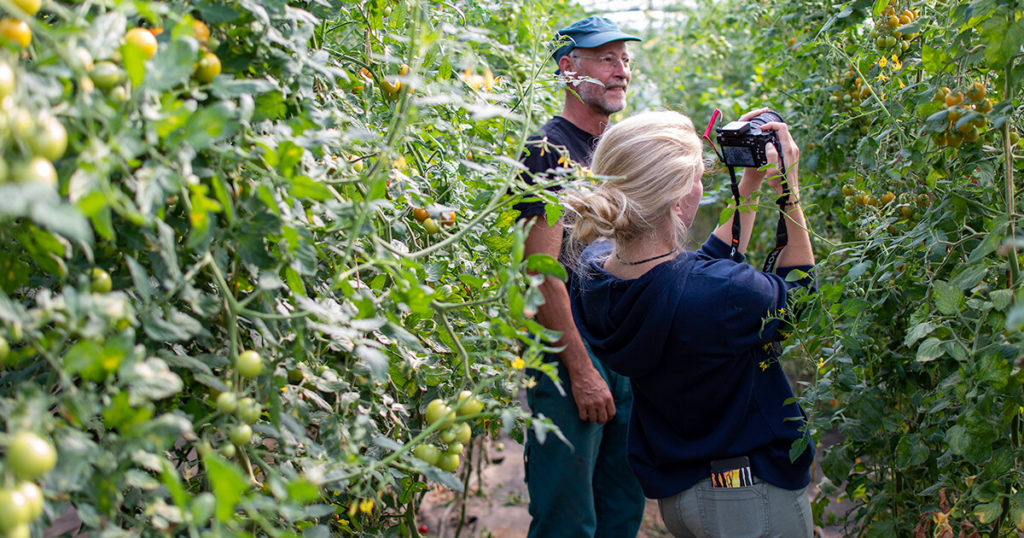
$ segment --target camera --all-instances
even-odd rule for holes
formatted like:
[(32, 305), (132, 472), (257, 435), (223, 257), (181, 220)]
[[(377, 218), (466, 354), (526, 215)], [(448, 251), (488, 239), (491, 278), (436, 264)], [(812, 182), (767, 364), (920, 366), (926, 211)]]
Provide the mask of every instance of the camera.
[(762, 113), (748, 121), (732, 121), (722, 127), (717, 128), (717, 141), (722, 150), (723, 163), (731, 167), (747, 167), (756, 168), (767, 164), (766, 143), (777, 143), (777, 134), (773, 131), (762, 131), (760, 127), (769, 122), (785, 122), (779, 114), (769, 110)]

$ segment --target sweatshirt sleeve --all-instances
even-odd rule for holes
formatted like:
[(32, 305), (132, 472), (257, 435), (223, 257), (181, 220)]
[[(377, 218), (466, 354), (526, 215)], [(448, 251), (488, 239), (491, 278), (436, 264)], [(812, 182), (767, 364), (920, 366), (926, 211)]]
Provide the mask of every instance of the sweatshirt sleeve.
[[(732, 319), (725, 325), (733, 328), (737, 345), (744, 347), (766, 344), (784, 339), (780, 331), (785, 332), (784, 326), (796, 317), (786, 307), (790, 291), (800, 287), (814, 289), (814, 281), (813, 266), (798, 266), (779, 268), (778, 273), (768, 273), (760, 271), (745, 263), (737, 263), (730, 268), (728, 300), (729, 311), (727, 315)], [(791, 281), (786, 278), (795, 270), (803, 271), (806, 275)], [(724, 258), (728, 257), (728, 247), (721, 241), (716, 238), (712, 238), (725, 253)]]

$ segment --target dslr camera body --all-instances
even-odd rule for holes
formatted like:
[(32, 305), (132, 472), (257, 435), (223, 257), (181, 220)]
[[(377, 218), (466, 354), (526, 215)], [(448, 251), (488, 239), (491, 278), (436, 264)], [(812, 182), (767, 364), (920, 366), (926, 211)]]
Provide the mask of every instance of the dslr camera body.
[(732, 121), (722, 127), (717, 127), (717, 141), (722, 150), (722, 159), (725, 165), (731, 167), (743, 167), (758, 168), (767, 164), (766, 143), (778, 144), (778, 138), (775, 131), (763, 131), (760, 127), (769, 122), (780, 122), (785, 123), (780, 115), (772, 111), (766, 111), (747, 121)]

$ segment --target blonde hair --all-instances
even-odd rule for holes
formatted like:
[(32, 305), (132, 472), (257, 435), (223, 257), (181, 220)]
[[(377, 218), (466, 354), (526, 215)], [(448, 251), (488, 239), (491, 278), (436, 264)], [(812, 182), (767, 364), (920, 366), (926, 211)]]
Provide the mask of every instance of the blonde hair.
[(603, 134), (592, 158), (592, 170), (596, 175), (609, 177), (593, 187), (578, 187), (565, 193), (561, 199), (567, 211), (565, 222), (577, 247), (605, 237), (619, 244), (642, 237), (659, 227), (667, 217), (673, 219), (677, 242), (682, 243), (686, 235), (686, 225), (673, 215), (672, 206), (682, 197), (690, 193), (695, 181), (699, 181), (703, 163), (702, 145), (690, 119), (682, 114), (670, 111), (654, 111), (637, 114), (612, 126)]

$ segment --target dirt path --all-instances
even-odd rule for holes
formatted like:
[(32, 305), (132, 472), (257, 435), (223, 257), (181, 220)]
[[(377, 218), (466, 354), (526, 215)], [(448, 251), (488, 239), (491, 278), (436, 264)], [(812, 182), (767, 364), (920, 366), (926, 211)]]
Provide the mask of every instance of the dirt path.
[[(509, 439), (499, 441), (485, 441), (490, 464), (482, 463), (480, 476), (472, 477), (465, 507), (466, 523), (459, 533), (459, 537), (488, 538), (525, 538), (530, 520), (528, 509), (528, 494), (523, 478), (523, 446)], [(454, 494), (439, 486), (427, 494), (420, 508), (420, 523), (428, 528), (426, 535), (430, 537), (451, 538), (456, 535), (459, 507)], [(637, 538), (661, 538), (670, 537), (662, 522), (656, 501), (648, 500), (643, 523)], [(843, 536), (842, 526), (815, 528), (818, 538), (837, 538)], [(830, 505), (829, 510), (842, 515), (850, 507), (842, 502)], [(817, 491), (814, 486), (821, 478), (818, 470), (807, 493), (813, 498)], [(840, 526), (843, 519), (839, 515)]]

